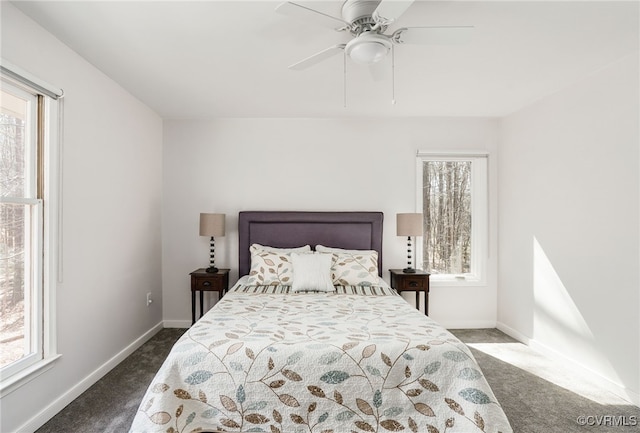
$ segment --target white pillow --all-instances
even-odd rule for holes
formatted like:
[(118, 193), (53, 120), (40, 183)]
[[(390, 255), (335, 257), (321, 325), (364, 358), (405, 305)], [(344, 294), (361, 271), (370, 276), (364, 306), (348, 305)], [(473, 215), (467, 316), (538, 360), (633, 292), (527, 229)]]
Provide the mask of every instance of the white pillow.
[(325, 292), (331, 292), (335, 291), (332, 281), (331, 274), (332, 254), (310, 253), (292, 253), (291, 256), (293, 267), (293, 275), (292, 292), (318, 291)]
[(306, 245), (298, 247), (292, 248), (278, 248), (269, 246), (265, 246), (255, 243), (251, 245), (250, 249), (256, 249), (271, 252), (282, 253), (303, 252), (307, 252), (311, 251), (310, 245)]

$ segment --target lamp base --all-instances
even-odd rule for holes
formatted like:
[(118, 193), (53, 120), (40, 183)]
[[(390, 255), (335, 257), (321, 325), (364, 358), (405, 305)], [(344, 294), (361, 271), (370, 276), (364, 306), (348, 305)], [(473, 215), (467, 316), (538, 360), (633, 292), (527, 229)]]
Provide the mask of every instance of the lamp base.
[(409, 267), (404, 269), (403, 268), (403, 273), (416, 273), (416, 269), (414, 268)]
[(220, 270), (216, 267), (210, 267), (205, 270), (208, 273), (216, 273)]

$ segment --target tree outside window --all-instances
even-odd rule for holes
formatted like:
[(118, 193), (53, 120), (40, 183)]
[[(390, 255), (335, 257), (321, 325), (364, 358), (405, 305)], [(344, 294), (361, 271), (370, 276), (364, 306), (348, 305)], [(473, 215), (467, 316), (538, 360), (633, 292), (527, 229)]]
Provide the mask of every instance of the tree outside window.
[(422, 244), (418, 254), (422, 269), (430, 273), (435, 281), (479, 281), (483, 279), (484, 258), (486, 249), (487, 182), (487, 155), (444, 155), (418, 154), (419, 206), (424, 218)]
[(423, 247), (423, 262), (424, 269), (433, 274), (462, 274), (470, 272), (471, 264), (471, 222), (472, 218), (471, 209), (471, 161), (424, 161), (425, 166), (423, 172), (423, 215), (426, 215), (424, 222)]
[(4, 375), (8, 375), (42, 359), (42, 295), (42, 201), (39, 196), (38, 186), (38, 129), (40, 124), (38, 118), (40, 98), (18, 86), (3, 83), (0, 100), (0, 298), (0, 367)]

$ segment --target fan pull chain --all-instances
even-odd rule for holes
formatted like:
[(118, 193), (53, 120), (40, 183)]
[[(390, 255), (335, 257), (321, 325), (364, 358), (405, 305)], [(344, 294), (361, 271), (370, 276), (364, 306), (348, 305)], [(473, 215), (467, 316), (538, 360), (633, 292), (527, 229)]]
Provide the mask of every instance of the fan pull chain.
[(395, 92), (395, 50), (393, 46), (392, 46), (391, 50), (392, 70), (392, 105), (396, 105)]
[(347, 56), (346, 52), (344, 52), (343, 59), (343, 108), (346, 109), (347, 107)]

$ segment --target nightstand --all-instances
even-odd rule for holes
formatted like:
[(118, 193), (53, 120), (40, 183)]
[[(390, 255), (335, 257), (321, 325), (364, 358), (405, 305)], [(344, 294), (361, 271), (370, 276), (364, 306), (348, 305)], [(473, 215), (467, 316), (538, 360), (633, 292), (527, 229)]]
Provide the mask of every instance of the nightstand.
[(192, 320), (192, 324), (194, 324), (196, 320), (195, 316), (196, 304), (196, 292), (200, 291), (200, 318), (203, 314), (203, 291), (218, 291), (218, 299), (221, 299), (228, 288), (229, 282), (229, 269), (220, 269), (215, 273), (207, 273), (203, 267), (190, 273), (191, 279)]
[(414, 273), (405, 273), (400, 269), (390, 269), (391, 283), (391, 287), (399, 292), (406, 291), (414, 291), (416, 294), (416, 308), (419, 309), (420, 292), (424, 292), (424, 307), (425, 315), (428, 315), (429, 295), (429, 273), (419, 270)]

